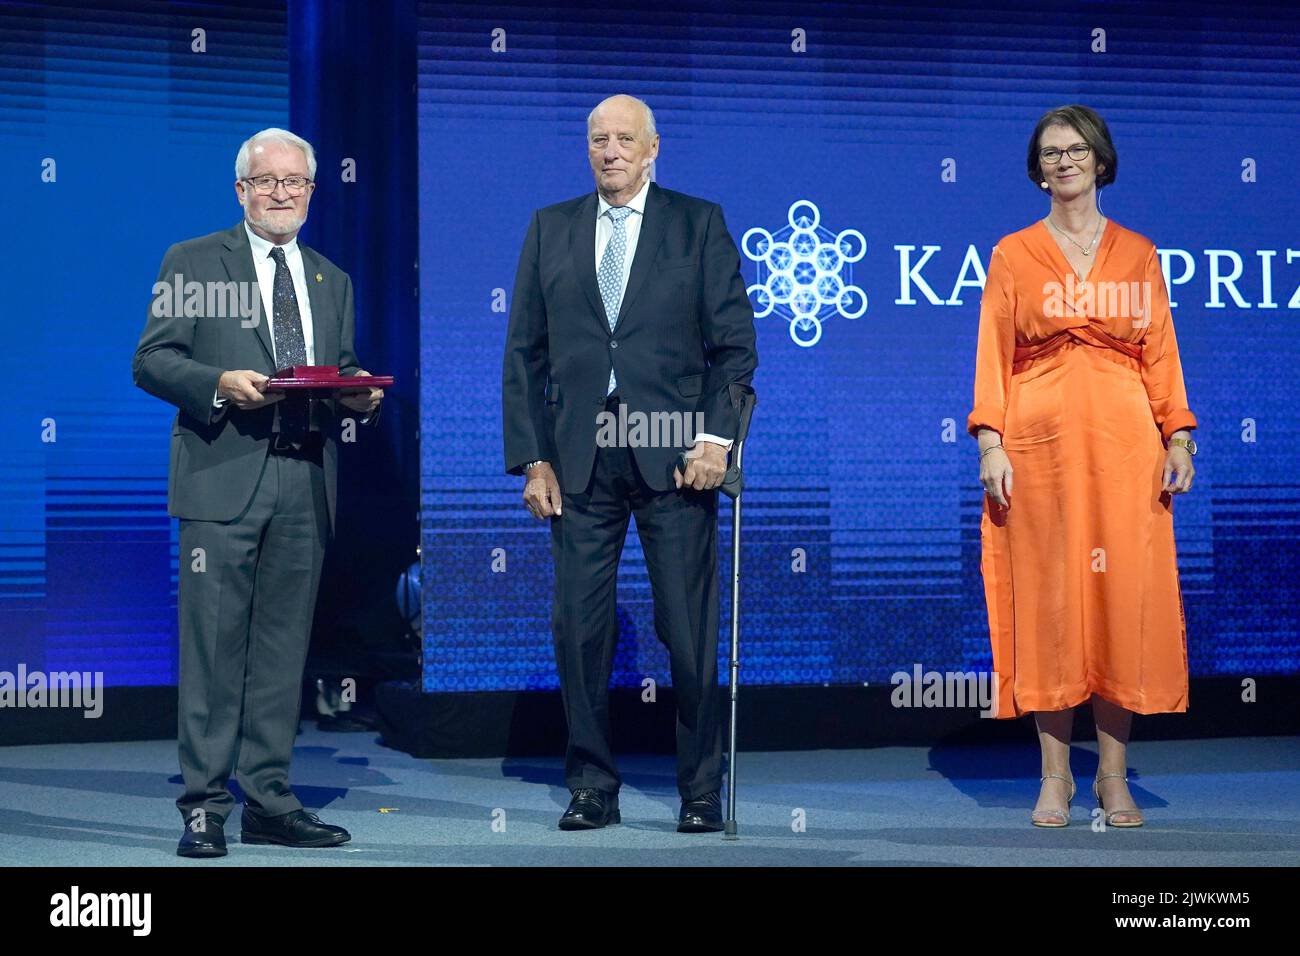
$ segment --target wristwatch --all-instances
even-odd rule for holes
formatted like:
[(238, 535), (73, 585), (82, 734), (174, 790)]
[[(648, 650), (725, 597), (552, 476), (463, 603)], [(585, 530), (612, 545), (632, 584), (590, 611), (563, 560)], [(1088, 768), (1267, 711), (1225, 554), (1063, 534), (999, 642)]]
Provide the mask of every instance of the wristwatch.
[(1179, 445), (1187, 448), (1191, 456), (1195, 456), (1197, 452), (1197, 445), (1194, 439), (1172, 438), (1168, 441), (1168, 445)]
[(523, 466), (525, 473), (532, 468), (538, 465), (545, 463), (545, 460), (535, 460), (527, 463)]

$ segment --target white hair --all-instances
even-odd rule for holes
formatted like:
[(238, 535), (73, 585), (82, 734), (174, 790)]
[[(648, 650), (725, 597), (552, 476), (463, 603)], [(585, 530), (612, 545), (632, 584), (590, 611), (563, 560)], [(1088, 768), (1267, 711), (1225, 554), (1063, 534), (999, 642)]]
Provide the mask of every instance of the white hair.
[(260, 130), (242, 144), (237, 154), (235, 165), (236, 178), (241, 180), (247, 178), (251, 167), (251, 158), (253, 147), (263, 143), (274, 142), (297, 147), (303, 152), (307, 164), (308, 178), (314, 180), (317, 166), (314, 150), (310, 143), (290, 131), (275, 127)]
[(632, 100), (641, 107), (644, 116), (643, 127), (648, 139), (653, 139), (657, 134), (657, 129), (653, 112), (647, 103), (639, 98), (626, 94), (617, 94), (604, 100), (591, 110), (587, 119), (587, 126), (589, 131), (596, 114), (606, 102), (617, 97), (621, 97)]

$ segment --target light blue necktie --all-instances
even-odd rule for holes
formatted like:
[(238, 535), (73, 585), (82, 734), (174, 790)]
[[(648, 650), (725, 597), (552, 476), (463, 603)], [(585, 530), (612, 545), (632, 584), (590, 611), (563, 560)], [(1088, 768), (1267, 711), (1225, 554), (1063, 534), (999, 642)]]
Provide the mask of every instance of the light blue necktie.
[[(625, 207), (610, 207), (605, 214), (610, 217), (612, 224), (612, 235), (603, 253), (597, 275), (598, 283), (610, 330), (614, 331), (623, 294), (623, 268), (627, 245), (625, 220), (635, 210)], [(615, 376), (612, 368), (606, 395), (612, 394), (616, 386)]]

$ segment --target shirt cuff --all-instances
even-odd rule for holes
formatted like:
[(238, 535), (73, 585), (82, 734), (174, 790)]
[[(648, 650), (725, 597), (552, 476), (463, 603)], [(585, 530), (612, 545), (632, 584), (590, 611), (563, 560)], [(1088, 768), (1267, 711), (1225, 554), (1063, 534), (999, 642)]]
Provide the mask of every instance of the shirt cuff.
[(208, 423), (212, 424), (224, 417), (229, 401), (227, 398), (219, 396), (219, 391), (213, 395), (212, 410), (209, 416)]
[(698, 433), (695, 437), (695, 442), (706, 441), (714, 443), (723, 446), (727, 451), (731, 450), (734, 440), (725, 439), (708, 433)]

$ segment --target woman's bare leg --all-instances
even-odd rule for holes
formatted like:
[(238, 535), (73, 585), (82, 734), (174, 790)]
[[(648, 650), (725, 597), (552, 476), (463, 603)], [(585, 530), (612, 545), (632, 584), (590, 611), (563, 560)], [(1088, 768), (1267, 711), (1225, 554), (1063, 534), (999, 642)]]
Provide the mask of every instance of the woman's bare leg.
[(1092, 700), (1098, 740), (1099, 758), (1098, 779), (1104, 774), (1118, 773), (1122, 776), (1101, 779), (1098, 787), (1105, 810), (1114, 824), (1125, 824), (1142, 818), (1123, 777), (1127, 776), (1127, 750), (1132, 718), (1131, 712), (1094, 694)]
[(1069, 763), (1070, 744), (1075, 710), (1071, 708), (1066, 710), (1034, 712), (1041, 752), (1041, 775), (1046, 778), (1042, 782), (1035, 811), (1067, 811), (1068, 803), (1072, 787), (1058, 777), (1048, 777), (1047, 774), (1058, 774), (1068, 780), (1073, 780)]

